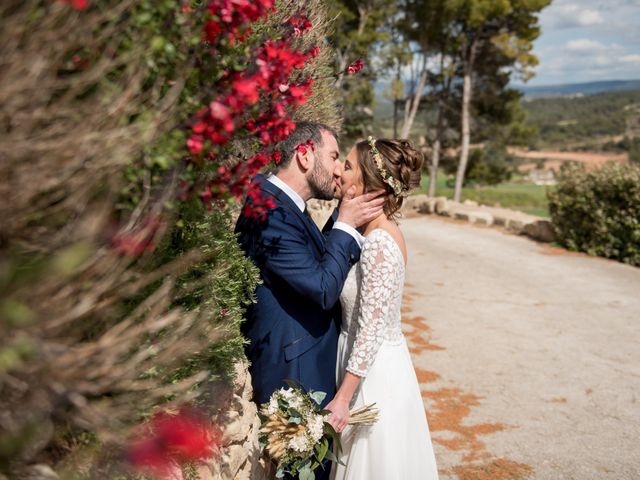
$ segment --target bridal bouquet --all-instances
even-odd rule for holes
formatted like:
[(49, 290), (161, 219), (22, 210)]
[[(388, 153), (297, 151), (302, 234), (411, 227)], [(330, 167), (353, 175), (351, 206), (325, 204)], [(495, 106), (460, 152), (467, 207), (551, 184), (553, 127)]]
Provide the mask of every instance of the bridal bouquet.
[[(327, 421), (331, 411), (321, 409), (320, 405), (326, 396), (325, 392), (305, 392), (293, 384), (288, 388), (281, 388), (273, 393), (269, 402), (262, 405), (259, 413), (262, 423), (260, 431), (260, 443), (277, 467), (276, 478), (282, 478), (286, 472), (294, 476), (298, 475), (301, 480), (315, 480), (314, 470), (320, 466), (324, 459), (338, 462), (335, 455), (329, 448), (331, 440), (338, 452), (340, 448), (340, 440), (334, 429)], [(363, 424), (370, 425), (377, 421), (378, 411), (373, 404), (351, 411), (349, 425)]]

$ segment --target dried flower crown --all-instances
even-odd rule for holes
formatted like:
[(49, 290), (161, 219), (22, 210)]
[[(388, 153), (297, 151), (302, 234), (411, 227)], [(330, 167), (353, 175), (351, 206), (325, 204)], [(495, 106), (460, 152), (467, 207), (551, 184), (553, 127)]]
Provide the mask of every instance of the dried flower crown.
[(382, 178), (383, 182), (390, 186), (393, 190), (396, 196), (401, 196), (406, 193), (406, 189), (399, 180), (393, 177), (384, 166), (384, 163), (381, 155), (375, 145), (376, 141), (372, 136), (368, 136), (368, 141), (371, 151), (372, 157), (379, 173)]

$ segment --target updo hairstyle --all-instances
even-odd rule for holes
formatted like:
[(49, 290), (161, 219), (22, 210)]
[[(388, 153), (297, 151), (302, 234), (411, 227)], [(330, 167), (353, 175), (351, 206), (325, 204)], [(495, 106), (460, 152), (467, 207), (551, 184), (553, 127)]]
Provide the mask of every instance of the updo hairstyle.
[(410, 191), (420, 185), (422, 165), (424, 160), (423, 155), (414, 148), (408, 140), (378, 139), (375, 143), (375, 147), (379, 151), (384, 167), (391, 176), (399, 181), (403, 191), (397, 196), (392, 187), (383, 181), (383, 178), (373, 158), (372, 150), (368, 141), (361, 141), (356, 144), (357, 157), (363, 177), (364, 191), (385, 190), (386, 194), (383, 210), (388, 218), (397, 218), (404, 199)]

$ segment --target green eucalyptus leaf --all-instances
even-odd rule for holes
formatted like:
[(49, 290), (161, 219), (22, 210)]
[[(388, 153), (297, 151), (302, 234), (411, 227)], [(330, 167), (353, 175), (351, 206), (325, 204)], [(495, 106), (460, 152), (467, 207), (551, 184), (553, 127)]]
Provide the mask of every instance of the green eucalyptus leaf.
[(315, 391), (313, 392), (309, 392), (309, 397), (319, 405), (323, 402), (327, 395), (325, 392), (319, 391)]

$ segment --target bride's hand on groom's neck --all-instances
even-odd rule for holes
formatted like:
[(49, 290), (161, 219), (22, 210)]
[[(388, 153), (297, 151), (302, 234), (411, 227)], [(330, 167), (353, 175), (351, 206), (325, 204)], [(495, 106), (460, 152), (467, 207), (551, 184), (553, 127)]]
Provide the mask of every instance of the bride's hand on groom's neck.
[(357, 228), (368, 223), (383, 213), (383, 206), (385, 199), (383, 190), (371, 192), (355, 197), (356, 188), (353, 186), (345, 192), (340, 203), (337, 221), (342, 222), (354, 228)]

